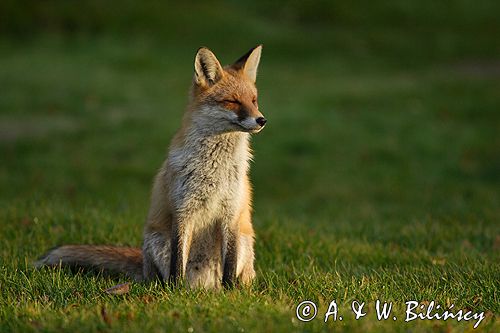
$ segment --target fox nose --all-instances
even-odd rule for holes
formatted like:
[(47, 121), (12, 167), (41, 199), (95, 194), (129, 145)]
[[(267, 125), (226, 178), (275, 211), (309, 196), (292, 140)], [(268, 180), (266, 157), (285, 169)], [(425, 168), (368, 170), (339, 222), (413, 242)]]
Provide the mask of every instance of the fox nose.
[(257, 124), (261, 126), (262, 128), (267, 122), (267, 120), (263, 117), (258, 117), (256, 120)]

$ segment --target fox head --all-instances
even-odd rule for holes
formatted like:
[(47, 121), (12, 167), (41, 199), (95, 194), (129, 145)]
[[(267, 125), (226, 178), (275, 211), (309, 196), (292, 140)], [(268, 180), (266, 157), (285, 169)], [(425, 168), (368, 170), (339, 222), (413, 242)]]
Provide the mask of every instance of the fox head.
[(192, 121), (197, 123), (197, 127), (220, 133), (239, 131), (251, 133), (256, 133), (263, 129), (267, 121), (259, 110), (257, 91), (255, 84), (257, 72), (261, 54), (262, 46), (260, 45), (252, 49), (231, 65), (222, 67), (215, 55), (207, 48), (202, 47), (197, 52), (195, 58), (191, 106), (192, 113)]

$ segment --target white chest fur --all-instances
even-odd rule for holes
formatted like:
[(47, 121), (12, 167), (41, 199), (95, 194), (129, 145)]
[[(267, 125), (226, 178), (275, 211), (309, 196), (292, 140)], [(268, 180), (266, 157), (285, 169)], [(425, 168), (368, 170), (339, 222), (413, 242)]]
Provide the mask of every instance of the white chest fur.
[(187, 136), (186, 143), (181, 147), (170, 151), (168, 161), (174, 172), (171, 193), (177, 214), (188, 216), (198, 216), (202, 224), (209, 223), (214, 220), (231, 218), (236, 215), (244, 196), (245, 176), (248, 169), (248, 163), (251, 156), (249, 152), (248, 134), (238, 132), (213, 135), (204, 135), (197, 133), (191, 133)]

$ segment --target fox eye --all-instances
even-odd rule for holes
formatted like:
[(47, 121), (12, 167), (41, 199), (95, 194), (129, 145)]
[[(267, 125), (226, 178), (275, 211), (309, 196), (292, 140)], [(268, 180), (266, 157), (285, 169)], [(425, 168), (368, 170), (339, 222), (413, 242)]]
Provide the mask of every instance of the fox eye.
[(240, 104), (241, 106), (241, 102), (237, 100), (231, 99), (227, 100), (223, 100), (223, 101), (227, 106), (232, 107), (238, 107)]
[(255, 98), (253, 98), (252, 103), (255, 105), (253, 106), (257, 106), (257, 99)]

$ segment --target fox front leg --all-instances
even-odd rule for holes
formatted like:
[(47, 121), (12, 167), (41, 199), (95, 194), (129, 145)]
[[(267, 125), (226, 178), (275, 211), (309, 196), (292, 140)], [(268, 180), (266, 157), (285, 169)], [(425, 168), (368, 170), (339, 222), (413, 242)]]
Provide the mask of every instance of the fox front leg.
[(222, 285), (227, 288), (233, 287), (236, 283), (237, 273), (238, 245), (238, 238), (239, 229), (237, 224), (233, 225), (223, 226), (222, 231), (223, 232), (222, 239), (222, 248), (223, 270)]
[(179, 268), (179, 263), (183, 264), (181, 259), (180, 261), (179, 258), (182, 258), (182, 253), (178, 250), (183, 248), (179, 246), (179, 240), (180, 238), (178, 232), (178, 228), (173, 227), (172, 229), (171, 250), (170, 267), (168, 280), (172, 285), (176, 285), (177, 279), (181, 277), (182, 265)]
[(169, 282), (175, 285), (184, 278), (186, 269), (187, 261), (191, 244), (192, 236), (192, 227), (188, 222), (180, 223), (181, 221), (178, 220), (173, 223), (172, 231), (171, 254)]

